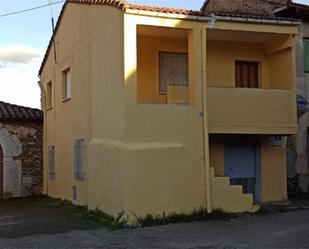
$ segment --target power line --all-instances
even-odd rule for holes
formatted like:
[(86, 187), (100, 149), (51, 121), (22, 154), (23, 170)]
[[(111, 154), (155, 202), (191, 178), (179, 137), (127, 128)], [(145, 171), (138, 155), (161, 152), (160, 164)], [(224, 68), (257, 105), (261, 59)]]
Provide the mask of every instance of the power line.
[(10, 13), (0, 14), (0, 18), (9, 16), (23, 13), (39, 9), (47, 7), (58, 4), (65, 2), (65, 0), (61, 0), (59, 1), (58, 1), (51, 3), (43, 5), (30, 8), (26, 9), (13, 12)]

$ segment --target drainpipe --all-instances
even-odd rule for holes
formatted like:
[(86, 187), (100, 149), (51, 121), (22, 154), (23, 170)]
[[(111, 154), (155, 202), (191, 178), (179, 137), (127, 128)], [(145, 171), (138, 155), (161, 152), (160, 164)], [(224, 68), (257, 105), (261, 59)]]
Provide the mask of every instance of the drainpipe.
[(204, 156), (205, 176), (206, 198), (206, 203), (207, 213), (211, 213), (212, 209), (211, 200), (211, 187), (210, 176), (209, 155), (209, 149), (208, 128), (208, 122), (207, 101), (207, 82), (206, 65), (207, 61), (206, 56), (207, 49), (206, 40), (207, 31), (206, 27), (201, 29), (201, 40), (202, 62), (202, 66), (201, 70), (202, 76), (202, 98), (203, 120), (203, 138)]
[(216, 25), (217, 18), (214, 13), (211, 13), (210, 16), (210, 20), (208, 24), (208, 28), (210, 29), (214, 29), (215, 27), (215, 23)]
[(38, 84), (40, 88), (41, 92), (41, 107), (44, 114), (43, 117), (43, 152), (44, 154), (43, 163), (45, 166), (45, 173), (44, 171), (45, 177), (45, 194), (48, 194), (48, 172), (46, 162), (47, 155), (46, 142), (46, 117), (45, 112), (46, 98), (46, 94), (42, 84), (41, 81), (38, 81)]

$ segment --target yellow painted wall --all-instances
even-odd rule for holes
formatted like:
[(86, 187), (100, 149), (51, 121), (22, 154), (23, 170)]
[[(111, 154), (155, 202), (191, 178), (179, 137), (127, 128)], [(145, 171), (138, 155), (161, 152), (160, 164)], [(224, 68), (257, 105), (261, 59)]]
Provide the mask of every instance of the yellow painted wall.
[[(47, 129), (45, 135), (46, 145), (55, 145), (56, 180), (48, 180), (46, 191), (50, 196), (71, 200), (72, 196), (72, 186), (78, 186), (78, 204), (85, 204), (92, 208), (99, 208), (108, 213), (115, 215), (122, 211), (133, 212), (138, 215), (153, 214), (161, 214), (165, 212), (187, 212), (210, 205), (211, 196), (206, 192), (210, 184), (208, 166), (208, 120), (213, 133), (218, 126), (220, 132), (242, 132), (247, 133), (259, 131), (273, 133), (280, 127), (289, 130), (294, 117), (289, 116), (274, 123), (270, 130), (264, 130), (265, 120), (245, 127), (232, 119), (240, 109), (227, 109), (226, 101), (237, 107), (243, 102), (249, 101), (250, 106), (262, 105), (266, 109), (270, 107), (272, 93), (255, 96), (241, 95), (241, 100), (231, 96), (231, 92), (223, 93), (212, 92), (211, 87), (205, 87), (207, 78), (215, 77), (213, 82), (224, 83), (222, 74), (215, 76), (211, 71), (218, 69), (206, 70), (206, 53), (212, 53), (211, 49), (203, 50), (203, 40), (207, 23), (173, 19), (126, 14), (115, 8), (107, 6), (68, 4), (59, 30), (56, 37), (58, 62), (55, 66), (53, 62), (53, 51), (51, 51), (41, 76), (44, 89), (49, 81), (53, 80), (53, 108), (45, 112)], [(139, 87), (139, 81), (150, 81), (154, 86), (156, 79), (149, 76), (156, 74), (150, 62), (159, 49), (163, 49), (163, 40), (167, 49), (190, 51), (189, 61), (190, 75), (189, 104), (175, 105), (171, 104), (165, 105), (156, 96), (150, 95), (156, 104), (146, 104), (138, 99), (145, 94)], [(149, 41), (149, 37), (137, 37), (136, 25), (147, 25), (174, 28), (188, 29), (188, 40), (177, 40), (166, 38), (158, 38)], [(86, 181), (78, 182), (73, 179), (73, 142), (74, 138), (84, 138), (86, 142)], [(62, 103), (61, 70), (71, 67), (72, 83), (72, 99)], [(219, 157), (223, 145), (209, 148), (212, 154), (213, 150), (217, 155), (211, 156), (209, 163), (213, 163), (218, 175), (222, 174), (223, 160)], [(217, 124), (221, 122), (220, 115), (216, 114), (212, 105), (216, 107), (218, 113), (225, 109), (224, 116), (228, 117), (222, 130)], [(236, 24), (223, 24), (219, 22), (217, 27), (247, 29), (249, 25)], [(273, 32), (275, 25), (250, 25), (254, 29)], [(281, 94), (278, 99), (287, 97), (284, 107), (288, 109), (294, 107), (289, 101), (295, 96)], [(293, 30), (289, 26), (281, 27), (277, 29), (287, 33)], [(265, 198), (269, 199), (277, 197), (266, 190)], [(247, 54), (252, 50), (259, 51), (260, 47), (252, 47), (248, 45)], [(247, 118), (251, 122), (257, 122), (246, 113), (242, 118)], [(269, 115), (275, 115), (270, 111), (266, 114), (268, 122), (273, 120)], [(209, 102), (203, 107), (203, 93)], [(271, 154), (269, 159), (265, 156), (263, 160), (267, 163), (273, 160)], [(146, 52), (137, 56), (139, 48)], [(277, 104), (271, 111), (276, 112)], [(140, 70), (145, 67), (145, 75)], [(264, 115), (260, 110), (258, 115)]]
[(270, 73), (270, 80), (271, 84), (270, 88), (290, 90), (293, 90), (295, 87), (294, 61), (293, 58), (294, 54), (294, 50), (292, 48), (288, 48), (269, 54), (268, 57)]
[[(44, 159), (45, 182), (47, 178), (47, 145), (55, 145), (55, 180), (48, 180), (45, 189), (49, 196), (72, 200), (72, 186), (77, 186), (78, 190), (78, 199), (76, 203), (84, 205), (87, 204), (87, 177), (85, 181), (75, 181), (73, 175), (73, 143), (74, 139), (84, 138), (86, 143), (88, 143), (91, 133), (89, 120), (91, 116), (89, 99), (91, 95), (90, 88), (90, 67), (91, 63), (90, 56), (90, 33), (88, 28), (90, 24), (90, 8), (87, 7), (82, 9), (76, 5), (69, 5), (66, 10), (63, 20), (56, 37), (57, 53), (57, 65), (54, 64), (54, 52), (52, 48), (41, 76), (41, 81), (46, 92), (47, 82), (52, 81), (53, 98), (52, 100), (53, 108), (45, 112), (45, 120), (46, 128), (45, 132), (46, 142), (44, 149), (45, 161)], [(62, 94), (62, 71), (68, 68), (69, 66), (71, 70), (72, 94), (72, 99), (63, 103)]]
[(209, 147), (209, 153), (210, 167), (214, 168), (214, 175), (217, 176), (224, 176), (224, 142), (222, 137), (213, 136), (210, 138)]
[[(95, 181), (91, 177), (92, 172), (88, 170), (88, 162), (89, 142), (94, 136), (119, 139), (123, 133), (123, 112), (120, 111), (123, 105), (123, 72), (120, 67), (123, 63), (123, 47), (122, 34), (123, 16), (121, 11), (111, 7), (102, 8), (98, 6), (93, 7), (73, 4), (68, 4), (56, 37), (57, 49), (57, 64), (55, 65), (53, 59), (53, 50), (51, 51), (41, 76), (41, 81), (46, 91), (46, 83), (52, 80), (53, 86), (53, 108), (46, 112), (46, 145), (55, 145), (55, 167), (56, 175), (55, 180), (48, 180), (46, 191), (50, 196), (65, 199), (72, 200), (72, 186), (77, 186), (78, 196), (77, 204), (88, 205), (88, 198), (92, 198), (93, 191), (88, 192), (88, 182), (91, 188), (95, 189), (99, 186), (91, 184)], [(85, 165), (86, 177), (84, 181), (76, 181), (73, 177), (73, 140), (80, 138), (85, 138), (86, 154)], [(70, 101), (62, 102), (62, 71), (70, 66), (72, 81), (72, 97)], [(47, 172), (47, 157), (45, 153), (44, 167)], [(93, 27), (96, 32), (92, 32), (88, 27)]]
[(286, 165), (286, 148), (280, 148), (272, 147), (269, 139), (265, 138), (262, 142), (261, 151), (261, 200), (264, 202), (282, 201), (287, 200)]
[(228, 133), (235, 134), (239, 133), (260, 134), (295, 134), (297, 129), (295, 91), (281, 90), (252, 89), (242, 88), (230, 88), (208, 87), (208, 95), (209, 105), (208, 109), (209, 113), (209, 125), (210, 133)]
[(264, 53), (264, 43), (250, 43), (236, 42), (218, 41), (208, 40), (207, 43), (207, 73), (208, 86), (225, 87), (235, 87), (235, 60), (251, 61), (260, 62), (260, 71), (259, 75), (261, 87), (263, 87), (270, 84), (269, 65), (266, 57)]
[[(260, 142), (260, 182), (261, 202), (266, 202), (283, 201), (287, 199), (286, 171), (286, 149), (279, 147), (273, 147), (270, 142), (270, 137), (261, 137), (257, 138)], [(215, 176), (224, 176), (224, 142), (223, 137), (216, 137), (211, 140), (210, 147), (210, 163), (214, 170)]]
[(181, 38), (168, 38), (158, 37), (144, 36), (138, 35), (137, 44), (138, 47), (137, 52), (137, 92), (137, 98), (138, 103), (167, 104), (167, 96), (159, 93), (159, 52), (171, 52), (188, 53), (188, 40)]

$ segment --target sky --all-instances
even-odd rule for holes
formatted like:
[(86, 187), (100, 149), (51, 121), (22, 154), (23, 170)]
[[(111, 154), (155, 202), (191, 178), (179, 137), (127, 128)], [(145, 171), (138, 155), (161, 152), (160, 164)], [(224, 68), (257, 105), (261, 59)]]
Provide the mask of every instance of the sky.
[[(35, 7), (45, 5), (50, 1), (48, 0), (10, 0), (8, 1), (0, 0), (0, 101), (31, 107), (40, 108), (40, 90), (37, 83), (38, 79), (38, 71), (43, 57), (52, 33), (50, 16), (51, 18), (51, 9), (47, 7), (9, 16), (2, 16), (5, 14)], [(202, 0), (131, 0), (130, 3), (164, 6), (189, 9), (199, 9), (204, 1)], [(63, 3), (53, 5), (52, 12), (56, 20), (58, 17)], [(309, 0), (300, 0), (295, 2), (305, 3), (309, 4)], [(55, 3), (62, 0), (53, 0)]]

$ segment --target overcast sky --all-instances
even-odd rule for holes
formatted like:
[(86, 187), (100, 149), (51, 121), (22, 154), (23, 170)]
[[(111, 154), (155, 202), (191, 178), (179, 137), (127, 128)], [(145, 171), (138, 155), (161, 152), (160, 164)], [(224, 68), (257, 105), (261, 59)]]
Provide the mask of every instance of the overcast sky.
[[(38, 6), (47, 4), (49, 0), (10, 0), (8, 1), (0, 0), (0, 101), (8, 102), (16, 104), (40, 108), (40, 91), (37, 83), (38, 79), (37, 76), (40, 64), (51, 35), (50, 8), (44, 8), (10, 16), (1, 16), (1, 15)], [(132, 0), (131, 3), (154, 5), (191, 9), (199, 9), (204, 0)], [(62, 3), (53, 6), (53, 13), (56, 19), (61, 9)], [(309, 4), (309, 0), (305, 0), (300, 2)], [(53, 0), (54, 3), (60, 0)]]

